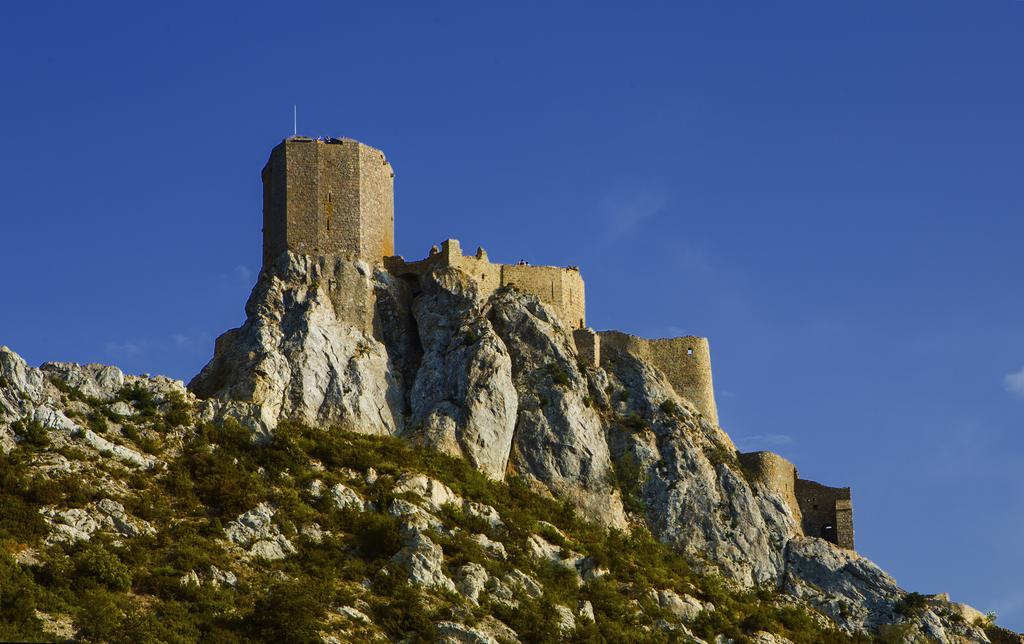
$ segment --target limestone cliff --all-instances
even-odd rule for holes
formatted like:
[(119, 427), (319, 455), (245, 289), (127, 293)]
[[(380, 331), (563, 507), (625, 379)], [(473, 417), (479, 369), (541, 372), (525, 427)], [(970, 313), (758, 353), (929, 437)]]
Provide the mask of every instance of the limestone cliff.
[(464, 458), (492, 478), (520, 477), (557, 498), (569, 500), (587, 517), (617, 528), (641, 521), (661, 540), (687, 553), (706, 570), (717, 570), (738, 585), (779, 587), (807, 601), (852, 632), (874, 632), (886, 624), (909, 620), (917, 631), (941, 639), (985, 637), (934, 609), (909, 618), (898, 610), (906, 594), (869, 561), (820, 539), (804, 538), (785, 498), (746, 476), (730, 438), (675, 392), (655, 366), (624, 353), (596, 368), (579, 359), (570, 329), (537, 297), (506, 287), (482, 297), (470, 278), (450, 267), (398, 280), (357, 260), (284, 255), (263, 273), (248, 302), (246, 324), (221, 336), (214, 358), (188, 386), (203, 398), (207, 417), (235, 416), (259, 432), (272, 432), (276, 422), (294, 419), (367, 433), (396, 435)]

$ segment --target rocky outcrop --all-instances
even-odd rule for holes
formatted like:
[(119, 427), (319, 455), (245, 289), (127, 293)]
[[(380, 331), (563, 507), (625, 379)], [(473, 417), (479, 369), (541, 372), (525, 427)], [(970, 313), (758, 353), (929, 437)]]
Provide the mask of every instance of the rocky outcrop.
[(893, 625), (904, 625), (906, 641), (988, 642), (984, 631), (965, 620), (952, 617), (960, 610), (948, 601), (933, 601), (916, 605), (907, 601), (908, 594), (897, 585), (894, 579), (872, 562), (852, 551), (839, 548), (824, 539), (809, 537), (791, 539), (786, 548), (786, 567), (783, 583), (784, 590), (795, 597), (804, 600), (850, 632), (877, 632)]
[(82, 418), (89, 409), (87, 401), (107, 403), (107, 408), (117, 405), (130, 409), (133, 416), (137, 413), (132, 403), (116, 399), (129, 393), (133, 396), (145, 395), (155, 410), (164, 409), (176, 400), (189, 405), (195, 400), (182, 382), (159, 376), (127, 376), (115, 367), (94, 364), (46, 363), (38, 368), (29, 367), (22, 358), (5, 346), (0, 346), (0, 450), (7, 454), (24, 436), (18, 436), (15, 430), (16, 425), (33, 424), (44, 431), (46, 440), (57, 446), (76, 445), (100, 456), (111, 456), (127, 465), (147, 469), (163, 465), (155, 457), (99, 434), (84, 425)]
[(608, 437), (623, 484), (632, 489), (653, 530), (662, 538), (746, 585), (777, 581), (783, 568), (783, 549), (788, 539), (796, 533), (796, 524), (785, 502), (763, 488), (752, 488), (742, 475), (730, 438), (695, 414), (655, 369), (629, 356), (622, 356), (606, 374), (614, 420), (609, 424)]
[(273, 521), (276, 511), (270, 503), (262, 503), (256, 507), (244, 513), (226, 527), (224, 531), (229, 541), (242, 548), (249, 556), (269, 560), (282, 559), (297, 552), (296, 548), (281, 531), (278, 525)]
[[(207, 415), (234, 415), (267, 432), (284, 418), (378, 434), (400, 434), (416, 442), (464, 458), (493, 479), (513, 474), (576, 506), (585, 516), (612, 526), (626, 526), (623, 496), (657, 536), (686, 552), (702, 567), (720, 572), (740, 585), (779, 584), (815, 605), (853, 632), (896, 621), (892, 607), (902, 591), (869, 562), (812, 540), (796, 540), (801, 530), (786, 502), (762, 484), (746, 480), (731, 439), (678, 394), (655, 367), (624, 352), (598, 369), (580, 362), (572, 335), (550, 308), (531, 295), (506, 287), (482, 298), (473, 278), (447, 267), (397, 280), (382, 270), (342, 256), (315, 258), (286, 254), (264, 271), (248, 302), (246, 324), (220, 337), (214, 358), (189, 386), (208, 399)], [(440, 549), (425, 532), (441, 528), (437, 514), (446, 503), (486, 517), (487, 509), (471, 507), (441, 483), (422, 476), (400, 480), (395, 491), (420, 497), (422, 505), (395, 498), (386, 510), (405, 525), (407, 545), (395, 559), (417, 584), (462, 590), (474, 602), (488, 583), (499, 597), (506, 583), (463, 568), (454, 583), (442, 569)], [(586, 578), (601, 571), (585, 570), (586, 559), (535, 536), (531, 541), (533, 555), (562, 563)], [(665, 592), (656, 603), (682, 619), (692, 619), (703, 609), (698, 601)], [(360, 499), (341, 489), (331, 490), (338, 506), (360, 507)], [(941, 618), (919, 620), (924, 634), (942, 634)], [(499, 547), (488, 545), (495, 558), (505, 555)], [(824, 549), (824, 564), (813, 551)]]
[[(214, 357), (188, 385), (197, 395), (223, 403), (209, 407), (211, 416), (233, 416), (256, 423), (257, 428), (268, 431), (284, 418), (375, 434), (394, 434), (402, 430), (404, 401), (401, 373), (384, 344), (374, 336), (374, 328), (389, 322), (388, 332), (399, 349), (404, 347), (401, 320), (393, 315), (402, 296), (400, 288), (388, 274), (361, 261), (337, 257), (309, 257), (286, 253), (263, 272), (246, 305), (247, 318), (243, 326), (219, 336)], [(249, 417), (245, 408), (233, 403), (249, 404), (258, 413)]]
[(447, 269), (424, 276), (423, 291), (415, 300), (412, 307), (423, 351), (422, 358), (410, 395), (411, 401), (413, 434), (420, 442), (450, 454), (463, 456), (490, 477), (499, 479), (504, 476), (516, 423), (518, 396), (512, 380), (511, 361), (505, 346), (483, 314), (483, 305), (474, 282), (455, 269)]
[(511, 355), (514, 382), (520, 396), (510, 468), (519, 475), (536, 481), (556, 495), (574, 502), (588, 516), (611, 525), (625, 526), (625, 516), (618, 491), (614, 485), (614, 471), (601, 417), (589, 398), (587, 381), (578, 367), (575, 344), (561, 321), (534, 296), (505, 287), (491, 297), (489, 318)]
[(155, 530), (150, 524), (127, 513), (123, 505), (110, 499), (102, 499), (83, 508), (62, 509), (51, 507), (44, 507), (40, 511), (51, 530), (47, 543), (71, 543), (90, 540), (93, 534), (99, 531), (111, 533), (126, 537), (135, 537), (154, 534)]
[(403, 531), (405, 547), (394, 556), (393, 561), (405, 569), (411, 583), (430, 588), (438, 588), (453, 592), (457, 592), (456, 584), (445, 574), (443, 549), (420, 529), (413, 526), (406, 526)]
[[(284, 419), (378, 435), (396, 435), (465, 459), (494, 480), (513, 474), (607, 526), (623, 527), (640, 520), (660, 539), (689, 554), (699, 567), (720, 572), (739, 585), (774, 584), (855, 634), (900, 625), (923, 637), (949, 641), (984, 641), (984, 634), (942, 601), (907, 614), (904, 590), (871, 562), (819, 539), (803, 538), (787, 503), (762, 484), (747, 480), (729, 437), (677, 394), (656, 367), (625, 353), (597, 368), (580, 361), (572, 335), (554, 313), (534, 296), (505, 287), (483, 298), (472, 279), (452, 268), (401, 279), (353, 258), (283, 255), (263, 272), (247, 303), (245, 324), (219, 337), (214, 357), (189, 385), (204, 419), (236, 418), (258, 433), (270, 433)], [(403, 549), (391, 559), (417, 585), (460, 593), (473, 605), (487, 597), (513, 606), (520, 596), (540, 597), (542, 586), (526, 573), (491, 574), (479, 563), (448, 567), (437, 534), (448, 534), (441, 518), (447, 505), (483, 522), (471, 538), (494, 564), (519, 554), (502, 545), (503, 518), (489, 506), (460, 497), (440, 481), (421, 474), (408, 474), (395, 481), (392, 498), (377, 508), (349, 486), (312, 481), (307, 491), (311, 498), (327, 497), (336, 509), (386, 512), (402, 521)], [(162, 461), (110, 435), (95, 432), (74, 412), (75, 396), (106, 408), (113, 422), (130, 423), (140, 412), (121, 393), (126, 385), (144, 387), (159, 406), (176, 396), (195, 401), (179, 382), (129, 376), (112, 367), (51, 363), (34, 370), (7, 348), (0, 348), (0, 446), (6, 453), (27, 438), (15, 430), (15, 421), (33, 421), (58, 444), (73, 444), (132, 468), (160, 470)], [(127, 538), (147, 533), (147, 527), (105, 499), (87, 507), (44, 510), (52, 541), (80, 541), (103, 529)], [(297, 551), (274, 520), (275, 507), (263, 503), (228, 524), (226, 538), (251, 559), (280, 559)], [(528, 554), (573, 570), (583, 583), (603, 574), (588, 557), (536, 534), (527, 541)], [(654, 589), (653, 603), (681, 622), (691, 622), (709, 607), (685, 593)], [(472, 638), (478, 635), (456, 623), (446, 626), (449, 638)], [(315, 543), (326, 535), (313, 523), (300, 532)], [(196, 579), (231, 585), (238, 581), (192, 572)], [(568, 630), (575, 613), (562, 605), (558, 611)]]

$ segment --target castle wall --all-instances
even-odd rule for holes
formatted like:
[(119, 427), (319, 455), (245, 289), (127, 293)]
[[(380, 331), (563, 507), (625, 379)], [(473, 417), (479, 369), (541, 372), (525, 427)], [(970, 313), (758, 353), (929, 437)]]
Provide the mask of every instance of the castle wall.
[(270, 158), (261, 173), (263, 188), (263, 248), (265, 265), (287, 250), (287, 218), (283, 215), (286, 211), (287, 180), (285, 146), (279, 145), (272, 150)]
[(361, 214), (360, 237), (361, 256), (379, 262), (385, 257), (394, 256), (394, 208), (393, 171), (382, 152), (365, 145), (359, 144), (359, 168), (360, 186), (359, 193), (359, 210)]
[(581, 328), (573, 330), (573, 337), (579, 359), (588, 366), (596, 368), (600, 366), (600, 337), (594, 330), (587, 328)]
[(714, 424), (718, 424), (717, 408), (714, 396), (708, 339), (692, 336), (661, 339), (647, 339), (615, 331), (601, 331), (602, 361), (613, 358), (619, 352), (629, 353), (652, 364), (660, 370), (678, 394), (691, 402), (698, 411)]
[(446, 240), (439, 251), (420, 261), (407, 262), (401, 257), (387, 257), (384, 265), (395, 275), (420, 275), (440, 267), (454, 267), (473, 278), (482, 296), (486, 297), (502, 286), (510, 286), (534, 295), (551, 307), (562, 322), (571, 329), (585, 327), (585, 296), (584, 283), (578, 269), (542, 266), (499, 264), (491, 263), (481, 250), (476, 256), (462, 254), (458, 240)]
[(294, 136), (275, 147), (263, 171), (264, 193), (264, 264), (270, 263), (286, 250), (308, 255), (353, 254), (368, 261), (381, 262), (384, 257), (393, 254), (393, 173), (380, 151), (348, 139), (313, 140)]
[[(295, 206), (316, 230), (315, 242), (311, 254), (328, 254), (360, 252), (361, 227), (360, 194), (360, 174), (357, 144), (328, 144), (319, 140), (296, 145), (296, 152), (302, 153), (302, 163), (289, 168), (289, 177), (295, 176), (305, 178), (306, 164), (316, 164), (316, 184), (309, 189), (315, 191), (315, 202), (305, 202), (305, 194), (289, 192), (290, 202), (292, 194), (296, 194)], [(289, 236), (289, 240), (300, 244), (307, 243), (303, 238)], [(290, 209), (289, 222), (296, 211)]]
[(584, 285), (579, 270), (557, 267), (503, 264), (501, 268), (502, 272), (502, 286), (507, 285), (535, 295), (545, 302), (553, 306), (564, 324), (572, 329), (585, 327)]
[(797, 479), (795, 489), (803, 520), (802, 527), (806, 535), (824, 538), (844, 548), (854, 549), (854, 543), (851, 494), (849, 487), (841, 488), (828, 487), (810, 480)]
[(751, 480), (761, 483), (784, 500), (790, 509), (798, 525), (802, 526), (802, 516), (796, 493), (796, 485), (798, 474), (796, 467), (789, 461), (777, 454), (767, 451), (759, 451), (739, 454), (739, 459)]

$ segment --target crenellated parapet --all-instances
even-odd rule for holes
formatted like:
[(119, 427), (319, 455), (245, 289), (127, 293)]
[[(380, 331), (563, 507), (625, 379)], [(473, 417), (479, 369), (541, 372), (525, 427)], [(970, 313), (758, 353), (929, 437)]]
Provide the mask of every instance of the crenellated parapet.
[(578, 268), (572, 267), (535, 266), (522, 262), (515, 264), (492, 263), (481, 247), (474, 255), (463, 255), (458, 240), (450, 239), (442, 243), (441, 248), (434, 247), (428, 256), (421, 260), (409, 262), (400, 256), (385, 258), (385, 267), (395, 276), (420, 275), (439, 268), (456, 268), (474, 280), (482, 296), (486, 297), (502, 286), (510, 286), (534, 295), (553, 308), (561, 321), (570, 329), (585, 327), (585, 302), (584, 283)]

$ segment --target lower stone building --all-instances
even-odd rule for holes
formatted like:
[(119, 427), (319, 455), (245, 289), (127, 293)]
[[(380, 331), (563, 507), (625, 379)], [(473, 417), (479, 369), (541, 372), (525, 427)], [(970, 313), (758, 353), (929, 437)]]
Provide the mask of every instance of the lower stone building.
[(829, 487), (816, 482), (799, 478), (798, 471), (792, 463), (779, 455), (767, 450), (739, 454), (740, 462), (752, 481), (761, 483), (787, 503), (803, 534), (823, 538), (843, 548), (854, 549), (854, 536), (851, 491), (849, 487)]

